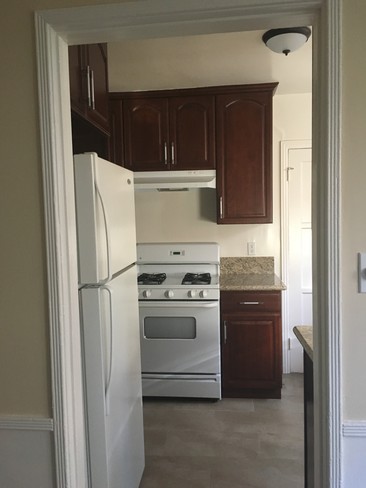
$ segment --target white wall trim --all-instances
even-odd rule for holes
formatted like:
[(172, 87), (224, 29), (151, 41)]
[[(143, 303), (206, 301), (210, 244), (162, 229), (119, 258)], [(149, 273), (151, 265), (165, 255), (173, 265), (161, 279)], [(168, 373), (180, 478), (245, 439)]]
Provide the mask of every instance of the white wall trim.
[(54, 30), (70, 44), (109, 41), (128, 39), (135, 39), (226, 32), (285, 26), (287, 22), (293, 25), (311, 25), (318, 10), (321, 6), (323, 0), (291, 0), (291, 2), (280, 0), (212, 0), (208, 2), (204, 0), (141, 0), (137, 1), (110, 5), (98, 5), (91, 7), (74, 7), (72, 16), (69, 8), (40, 11), (39, 13)]
[(83, 407), (82, 378), (78, 299), (77, 256), (72, 154), (70, 105), (70, 96), (68, 84), (68, 46), (48, 24), (37, 13), (35, 17), (36, 30), (41, 129), (41, 140), (46, 231), (50, 329), (54, 434), (57, 487), (87, 487)]
[(72, 210), (74, 204), (71, 147), (71, 123), (66, 95), (68, 91), (66, 42), (75, 43), (121, 40), (126, 38), (259, 29), (289, 24), (305, 25), (313, 22), (314, 28), (314, 109), (316, 113), (313, 138), (315, 169), (315, 189), (318, 216), (315, 246), (318, 268), (314, 270), (317, 297), (314, 324), (317, 328), (314, 338), (316, 449), (316, 488), (335, 488), (341, 486), (340, 440), (341, 434), (340, 411), (340, 366), (339, 239), (340, 235), (339, 224), (340, 94), (340, 0), (211, 0), (142, 0), (113, 5), (49, 10), (36, 15), (37, 55), (39, 64), (41, 124), (49, 282), (53, 392), (55, 435), (59, 440), (55, 447), (58, 464), (57, 488), (80, 488), (86, 486), (86, 471), (83, 457), (80, 453), (83, 449), (79, 428), (82, 419), (80, 381), (81, 372), (79, 342), (71, 340), (78, 327), (77, 297), (75, 280), (76, 272), (74, 216)]
[(357, 421), (353, 421), (349, 420), (350, 421), (344, 421), (343, 424), (342, 428), (343, 436), (346, 437), (366, 437), (366, 420)]
[(341, 148), (341, 75), (341, 0), (326, 0), (323, 5), (319, 21), (313, 29), (314, 43), (319, 45), (319, 49), (314, 51), (313, 80), (318, 80), (313, 87), (313, 195), (315, 195), (312, 220), (313, 224), (313, 309), (314, 377), (314, 406), (315, 466), (316, 488), (331, 487), (340, 487), (342, 478), (342, 418), (341, 373), (341, 332), (340, 261), (340, 170)]
[(48, 431), (53, 431), (53, 419), (49, 418), (26, 417), (18, 416), (0, 416), (0, 430), (4, 429), (11, 430), (25, 430)]
[[(284, 140), (280, 142), (280, 166), (281, 176), (280, 180), (281, 188), (281, 271), (281, 278), (287, 286), (289, 282), (289, 221), (288, 182), (286, 169), (289, 165), (289, 151), (292, 149), (311, 148), (311, 140)], [(290, 351), (288, 345), (288, 340), (290, 336), (289, 311), (288, 289), (282, 292), (282, 319), (283, 341), (283, 373), (290, 373)]]

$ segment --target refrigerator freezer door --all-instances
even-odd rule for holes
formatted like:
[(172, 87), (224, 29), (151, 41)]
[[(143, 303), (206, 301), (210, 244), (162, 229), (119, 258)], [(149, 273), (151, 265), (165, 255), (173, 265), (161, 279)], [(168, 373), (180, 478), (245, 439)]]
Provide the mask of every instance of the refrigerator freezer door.
[(138, 488), (144, 467), (144, 451), (141, 384), (140, 350), (138, 314), (136, 268), (133, 266), (102, 287), (88, 287), (80, 290), (82, 319), (84, 372), (85, 377), (87, 430), (88, 434), (90, 484), (91, 488), (119, 488), (123, 486), (130, 488)]
[(95, 152), (74, 156), (76, 209), (78, 240), (79, 278), (79, 284), (97, 284), (109, 281), (114, 274), (136, 262), (136, 239), (133, 173), (112, 163), (99, 158)]

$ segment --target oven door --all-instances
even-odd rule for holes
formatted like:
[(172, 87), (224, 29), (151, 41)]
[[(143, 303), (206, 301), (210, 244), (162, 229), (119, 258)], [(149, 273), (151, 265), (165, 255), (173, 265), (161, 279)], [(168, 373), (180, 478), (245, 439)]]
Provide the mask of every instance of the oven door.
[(188, 302), (180, 301), (139, 301), (142, 373), (181, 374), (220, 374), (220, 346), (219, 323), (219, 301), (192, 301)]

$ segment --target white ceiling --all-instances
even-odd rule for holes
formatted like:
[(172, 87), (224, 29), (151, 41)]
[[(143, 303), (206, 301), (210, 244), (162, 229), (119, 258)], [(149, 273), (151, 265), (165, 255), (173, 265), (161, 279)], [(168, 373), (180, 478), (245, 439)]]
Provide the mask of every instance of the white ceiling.
[(267, 48), (262, 41), (263, 31), (242, 32), (159, 39), (125, 41), (108, 44), (110, 91), (123, 91), (161, 89), (234, 84), (259, 83), (278, 81), (279, 85), (276, 94), (311, 93), (312, 38), (301, 48), (288, 56), (274, 53)]

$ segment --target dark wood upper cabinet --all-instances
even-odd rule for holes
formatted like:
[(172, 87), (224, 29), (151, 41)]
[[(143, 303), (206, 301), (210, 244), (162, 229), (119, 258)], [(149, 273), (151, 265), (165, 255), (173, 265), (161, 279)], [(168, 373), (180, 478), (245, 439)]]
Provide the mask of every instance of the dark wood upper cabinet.
[(162, 170), (167, 169), (169, 165), (168, 158), (168, 144), (169, 140), (168, 125), (168, 101), (163, 98), (135, 98), (123, 100), (124, 128), (125, 166), (134, 171), (144, 171)]
[(86, 109), (87, 89), (86, 84), (85, 67), (86, 66), (85, 51), (84, 46), (70, 46), (68, 51), (69, 55), (69, 73), (70, 87), (71, 109), (84, 116)]
[(123, 119), (123, 100), (109, 100), (109, 115), (110, 123), (109, 121), (110, 131), (110, 160), (115, 163), (121, 166), (124, 166), (124, 142)]
[(124, 146), (125, 160), (125, 166), (135, 171), (172, 170), (188, 170), (215, 169), (215, 107), (213, 95), (200, 94), (196, 95), (191, 93), (180, 96), (172, 94), (179, 91), (173, 91), (113, 94), (109, 97), (112, 103), (119, 99), (123, 101)]
[(214, 97), (209, 95), (205, 96), (196, 96), (172, 98), (169, 100), (170, 146), (170, 163), (172, 169), (182, 170), (211, 169), (215, 169), (215, 150)]
[(109, 135), (108, 93), (108, 75), (107, 52), (107, 44), (92, 44), (88, 45), (73, 46), (69, 47), (69, 63), (70, 85), (71, 107), (73, 111)]
[(91, 106), (88, 107), (88, 118), (95, 123), (109, 132), (108, 98), (108, 90), (109, 92), (108, 82), (107, 44), (92, 44), (86, 46), (87, 60), (87, 65), (89, 66), (90, 70)]
[(278, 83), (259, 84), (142, 92), (120, 92), (110, 94), (110, 104), (122, 102), (123, 117), (119, 114), (124, 127), (122, 132), (118, 128), (112, 136), (111, 154), (125, 154), (116, 158), (133, 171), (197, 170), (216, 169), (217, 183), (217, 224), (244, 224), (273, 223), (272, 158), (272, 103), (273, 95)]
[(272, 189), (272, 101), (273, 93), (277, 83), (253, 85), (244, 86), (239, 90), (221, 94), (216, 97), (217, 143), (217, 185), (218, 207), (218, 223), (224, 224), (247, 223), (269, 223), (273, 222)]

